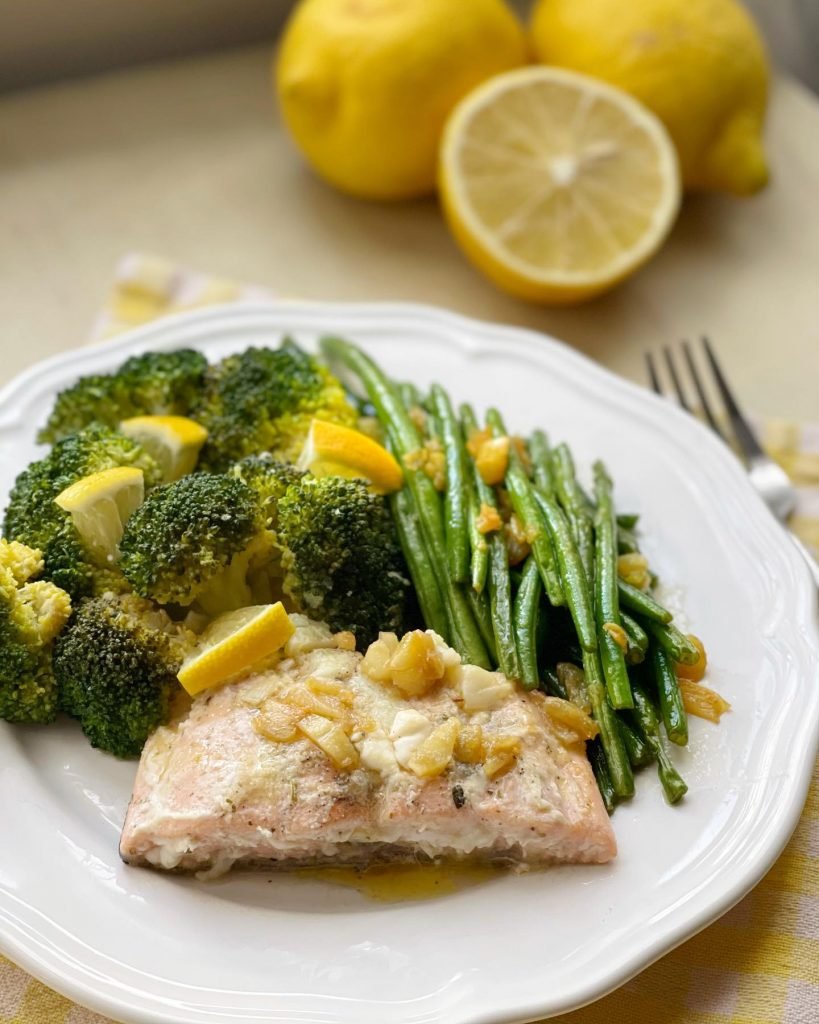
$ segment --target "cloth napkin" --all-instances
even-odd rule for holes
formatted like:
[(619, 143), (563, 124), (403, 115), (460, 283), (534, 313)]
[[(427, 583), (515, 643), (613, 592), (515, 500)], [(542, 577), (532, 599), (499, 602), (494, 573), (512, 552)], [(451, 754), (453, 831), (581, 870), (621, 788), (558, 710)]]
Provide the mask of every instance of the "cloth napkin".
[[(819, 764), (817, 760), (808, 800), (799, 825), (785, 850), (763, 881), (727, 914), (610, 995), (578, 1011), (551, 1018), (551, 1024), (819, 1024)], [(147, 254), (128, 254), (119, 265), (111, 292), (90, 339), (97, 342), (167, 313), (219, 302), (273, 298), (270, 291), (205, 275)], [(800, 425), (783, 419), (757, 423), (767, 448), (784, 467), (798, 488), (798, 507), (791, 526), (815, 555), (819, 557), (819, 424)], [(113, 1024), (110, 1020), (69, 1002), (0, 956), (0, 1024)]]

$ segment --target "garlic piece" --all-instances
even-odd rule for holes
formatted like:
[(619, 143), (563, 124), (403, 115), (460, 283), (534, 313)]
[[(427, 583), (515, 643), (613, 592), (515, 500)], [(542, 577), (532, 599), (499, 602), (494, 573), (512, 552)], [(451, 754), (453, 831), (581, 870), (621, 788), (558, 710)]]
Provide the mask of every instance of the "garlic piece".
[(461, 671), (460, 683), (464, 710), (470, 712), (489, 710), (497, 706), (513, 694), (513, 685), (503, 674), (489, 671), (474, 665), (464, 665)]
[(361, 763), (363, 767), (373, 770), (384, 776), (393, 775), (400, 771), (392, 741), (383, 733), (383, 732), (368, 735), (362, 740), (359, 749)]
[(414, 709), (405, 709), (396, 713), (390, 730), (389, 737), (393, 742), (395, 757), (401, 767), (408, 768), (410, 758), (417, 747), (429, 736), (433, 729), (433, 724), (427, 717)]

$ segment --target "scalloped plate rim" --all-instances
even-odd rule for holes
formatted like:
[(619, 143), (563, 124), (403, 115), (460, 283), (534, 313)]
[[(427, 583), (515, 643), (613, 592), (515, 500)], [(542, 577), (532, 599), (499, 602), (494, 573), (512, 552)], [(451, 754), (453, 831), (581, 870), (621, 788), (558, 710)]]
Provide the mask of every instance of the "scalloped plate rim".
[[(388, 322), (425, 321), (445, 336), (454, 333), (470, 340), (460, 347), (470, 353), (511, 342), (561, 361), (573, 372), (634, 400), (646, 419), (671, 422), (707, 448), (711, 459), (721, 463), (731, 485), (743, 489), (760, 529), (768, 533), (776, 554), (788, 564), (800, 588), (791, 601), (801, 621), (816, 617), (816, 590), (808, 566), (753, 491), (738, 463), (711, 433), (677, 409), (542, 332), (477, 321), (455, 313), (413, 303), (335, 303), (286, 301), (235, 303), (171, 315), (142, 326), (112, 340), (57, 355), (29, 367), (0, 391), (0, 409), (26, 404), (26, 394), (33, 391), (55, 371), (83, 369), (114, 361), (113, 355), (140, 350), (154, 343), (162, 347), (196, 343), (196, 333), (208, 335), (220, 325), (227, 334), (290, 314), (307, 330), (323, 317), (359, 318), (386, 331)], [(570, 992), (552, 1003), (530, 1001), (489, 1008), (485, 999), (469, 1008), (469, 992), (457, 1005), (457, 1017), (447, 1017), (448, 1024), (497, 1024), (566, 1012), (602, 997), (730, 909), (761, 879), (777, 858), (797, 824), (810, 783), (813, 751), (819, 744), (819, 695), (813, 695), (799, 729), (804, 756), (789, 779), (788, 799), (780, 803), (777, 824), (742, 875), (703, 906), (623, 958), (616, 968), (601, 972), (584, 989)], [(42, 913), (24, 901), (11, 899), (0, 887), (0, 919), (15, 923), (13, 902), (22, 903), (31, 920), (17, 922), (18, 937), (0, 936), (0, 948), (42, 981), (102, 1013), (127, 1014), (130, 1021), (169, 1024), (174, 997), (138, 990), (126, 982), (110, 978), (108, 987), (89, 981), (93, 971), (67, 961), (45, 936), (38, 936), (34, 919)], [(349, 1016), (329, 1017), (326, 997), (317, 995), (314, 1010), (309, 1009), (311, 993), (300, 993), (306, 1004), (299, 1017), (307, 1024), (313, 1011), (316, 1021), (348, 1021)], [(223, 1023), (266, 1019), (248, 1008), (235, 1017), (222, 1017)], [(23, 425), (0, 412), (0, 434)], [(174, 1018), (183, 1023), (211, 1019), (192, 1007), (193, 1015)], [(287, 329), (278, 323), (270, 328), (280, 332)]]

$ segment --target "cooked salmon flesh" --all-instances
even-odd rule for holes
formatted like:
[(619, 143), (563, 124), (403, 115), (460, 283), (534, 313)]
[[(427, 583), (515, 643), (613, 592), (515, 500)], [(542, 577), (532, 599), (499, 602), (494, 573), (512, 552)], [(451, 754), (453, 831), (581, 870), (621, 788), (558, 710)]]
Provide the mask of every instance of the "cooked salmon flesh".
[(297, 628), (275, 666), (196, 697), (185, 715), (156, 731), (143, 750), (119, 848), (127, 864), (219, 874), (235, 865), (270, 867), (417, 861), (455, 858), (525, 865), (553, 862), (605, 862), (616, 856), (615, 838), (579, 737), (566, 730), (542, 696), (526, 694), (501, 675), (466, 665), (433, 632), (384, 636), (363, 656), (352, 649), (350, 634), (332, 634), (323, 626), (293, 615)]

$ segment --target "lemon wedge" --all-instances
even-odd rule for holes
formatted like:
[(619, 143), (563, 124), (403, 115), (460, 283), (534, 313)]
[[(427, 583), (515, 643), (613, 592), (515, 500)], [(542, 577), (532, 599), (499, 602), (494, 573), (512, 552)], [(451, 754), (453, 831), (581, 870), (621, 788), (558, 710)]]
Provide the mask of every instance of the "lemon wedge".
[(299, 469), (308, 471), (317, 476), (338, 476), (365, 479), (374, 491), (383, 494), (398, 490), (403, 486), (403, 474), (400, 466), (392, 454), (376, 441), (357, 430), (313, 418), (298, 464)]
[(204, 690), (221, 684), (249, 669), (273, 654), (282, 647), (294, 632), (294, 627), (281, 602), (273, 604), (247, 607), (225, 613), (213, 620), (201, 635), (195, 648), (181, 666), (177, 676), (185, 690), (192, 696)]
[(680, 206), (681, 188), (676, 152), (666, 129), (656, 116), (625, 92), (581, 74), (552, 67), (530, 67), (499, 75), (474, 90), (452, 111), (443, 136), (439, 172), (442, 203), (450, 228), (468, 258), (503, 290), (534, 301), (559, 304), (577, 302), (606, 290), (632, 273), (656, 251), (669, 232)]
[(165, 482), (173, 481), (192, 472), (196, 465), (199, 454), (208, 436), (207, 430), (195, 421), (187, 417), (170, 415), (148, 415), (130, 418), (121, 422), (119, 427), (122, 432), (143, 446), (159, 465)]
[(105, 567), (119, 558), (119, 543), (122, 537), (124, 526), (130, 516), (141, 504), (144, 498), (144, 478), (142, 470), (132, 467), (116, 467), (83, 477), (62, 491), (54, 500), (59, 507), (71, 514), (74, 525), (91, 555), (101, 565)]

